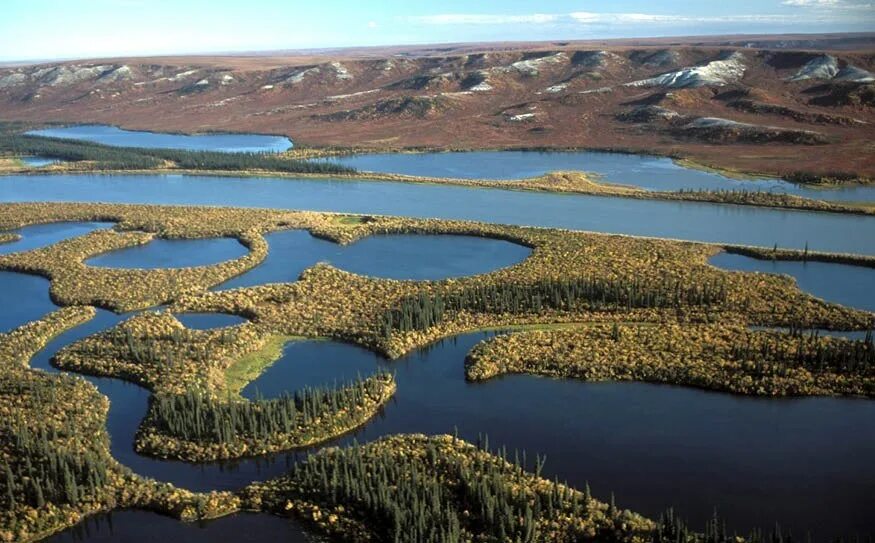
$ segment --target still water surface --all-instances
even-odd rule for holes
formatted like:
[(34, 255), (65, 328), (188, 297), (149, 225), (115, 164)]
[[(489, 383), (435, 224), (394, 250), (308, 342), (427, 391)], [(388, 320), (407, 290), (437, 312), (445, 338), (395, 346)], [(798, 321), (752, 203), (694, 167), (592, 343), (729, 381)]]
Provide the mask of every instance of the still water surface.
[(210, 205), (294, 209), (484, 221), (495, 223), (552, 227), (713, 242), (802, 249), (807, 244), (811, 250), (875, 255), (875, 217), (854, 215), (793, 211), (743, 206), (641, 200), (590, 196), (522, 192), (449, 186), (418, 185), (390, 182), (335, 180), (305, 180), (195, 176), (89, 175), (0, 176), (0, 201), (10, 202), (33, 201)]
[[(399, 393), (380, 415), (354, 434), (335, 441), (338, 445), (400, 432), (452, 433), (472, 441), (485, 432), (493, 444), (548, 454), (546, 473), (581, 487), (588, 481), (597, 497), (607, 499), (612, 491), (621, 505), (651, 516), (673, 504), (698, 527), (718, 508), (733, 529), (744, 531), (754, 526), (769, 526), (776, 520), (797, 533), (808, 530), (823, 535), (875, 530), (867, 504), (875, 481), (870, 459), (875, 452), (875, 434), (860, 430), (875, 425), (875, 401), (832, 398), (773, 400), (738, 397), (683, 388), (635, 383), (585, 383), (513, 375), (477, 385), (464, 381), (464, 358), (471, 347), (491, 334), (472, 332), (415, 352), (397, 361), (388, 361), (360, 347), (329, 341), (303, 341), (286, 344), (283, 357), (243, 391), (245, 396), (270, 396), (302, 387), (344, 381), (381, 368), (396, 372)], [(282, 474), (302, 453), (277, 454), (266, 458), (198, 465), (149, 459), (135, 454), (131, 442), (148, 405), (148, 391), (120, 380), (88, 377), (112, 401), (108, 421), (113, 456), (136, 472), (198, 490), (241, 487), (251, 481)], [(95, 319), (58, 337), (32, 361), (33, 367), (51, 371), (50, 358), (62, 346), (128, 318), (101, 310)], [(10, 327), (40, 315), (55, 309), (48, 298), (33, 292), (2, 314), (0, 329)], [(153, 526), (150, 515), (121, 513), (121, 527), (128, 523), (142, 534), (167, 534), (173, 524), (162, 521)], [(271, 252), (294, 268), (311, 265), (313, 256), (283, 251), (272, 245)], [(181, 524), (168, 538), (199, 537), (192, 526)], [(228, 520), (227, 534), (238, 533), (235, 524), (242, 521), (241, 536), (249, 532), (243, 516)], [(391, 273), (384, 265), (371, 264), (374, 273)], [(0, 281), (26, 276), (6, 273)], [(829, 503), (831, 514), (823, 515), (823, 503)], [(223, 320), (198, 326), (227, 325)]]
[(700, 190), (739, 190), (784, 193), (823, 200), (846, 201), (875, 201), (875, 185), (851, 185), (817, 188), (808, 187), (772, 178), (734, 179), (717, 173), (684, 167), (667, 158), (633, 154), (584, 151), (552, 152), (517, 151), (477, 151), (469, 152), (364, 154), (327, 159), (363, 171), (433, 177), (507, 180), (539, 176), (552, 171), (584, 171), (596, 174), (602, 181), (633, 186), (655, 191)]
[(239, 152), (282, 152), (292, 147), (292, 142), (284, 136), (249, 134), (204, 134), (190, 135), (143, 131), (133, 131), (105, 125), (76, 125), (64, 127), (40, 129), (28, 132), (27, 134), (47, 137), (80, 140), (120, 147), (179, 149), (198, 151)]

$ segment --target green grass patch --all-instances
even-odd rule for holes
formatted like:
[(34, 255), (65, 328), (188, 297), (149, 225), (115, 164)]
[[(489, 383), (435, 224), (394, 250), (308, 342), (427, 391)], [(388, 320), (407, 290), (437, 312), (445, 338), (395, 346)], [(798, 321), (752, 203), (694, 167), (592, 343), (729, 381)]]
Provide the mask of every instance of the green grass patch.
[(225, 372), (225, 386), (228, 393), (237, 394), (249, 383), (255, 379), (277, 360), (282, 356), (284, 346), (287, 342), (305, 339), (298, 336), (275, 335), (268, 338), (263, 347), (244, 356), (231, 365)]

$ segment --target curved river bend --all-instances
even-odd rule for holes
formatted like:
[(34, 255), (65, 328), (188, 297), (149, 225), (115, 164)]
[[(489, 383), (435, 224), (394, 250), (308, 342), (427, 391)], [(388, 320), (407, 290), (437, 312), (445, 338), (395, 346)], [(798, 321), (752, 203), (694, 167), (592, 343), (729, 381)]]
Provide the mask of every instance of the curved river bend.
[[(868, 531), (874, 528), (867, 504), (875, 479), (870, 459), (875, 451), (875, 434), (859, 430), (875, 425), (875, 401), (831, 398), (776, 400), (747, 398), (683, 388), (635, 383), (585, 383), (515, 375), (476, 385), (465, 382), (463, 362), (469, 348), (490, 334), (476, 333), (455, 337), (391, 362), (355, 346), (329, 341), (303, 341), (286, 344), (283, 357), (243, 391), (248, 397), (258, 393), (270, 396), (305, 386), (330, 383), (385, 368), (397, 372), (398, 394), (380, 415), (357, 432), (333, 443), (344, 444), (401, 432), (448, 433), (457, 428), (461, 437), (472, 440), (486, 432), (494, 443), (548, 455), (545, 473), (581, 486), (588, 481), (596, 495), (604, 499), (613, 491), (623, 506), (653, 516), (672, 504), (697, 527), (712, 515), (714, 506), (739, 531), (780, 521), (785, 528), (825, 535)], [(87, 377), (112, 401), (108, 421), (113, 456), (136, 472), (197, 490), (238, 488), (252, 481), (281, 474), (306, 451), (300, 451), (232, 462), (194, 465), (146, 458), (133, 453), (133, 437), (148, 405), (148, 391), (120, 380)], [(324, 248), (320, 239), (309, 252), (297, 250), (307, 242), (300, 230), (271, 234), (269, 258), (262, 264), (268, 276), (311, 265)], [(119, 533), (162, 534), (175, 538), (214, 535), (211, 523), (200, 533), (190, 525), (173, 526), (146, 513), (128, 512), (118, 514)], [(128, 316), (99, 311), (97, 318), (58, 337), (34, 358), (31, 366), (49, 371), (51, 356), (63, 345), (114, 325)], [(0, 317), (12, 325), (55, 309), (47, 297), (28, 296), (24, 303)], [(215, 531), (243, 536), (252, 529), (249, 517), (217, 520)], [(192, 327), (224, 326), (232, 322), (220, 317), (184, 316)], [(270, 520), (266, 530), (298, 534), (296, 526)], [(395, 273), (375, 257), (368, 265), (374, 276)], [(486, 256), (480, 264), (487, 269), (500, 264)], [(74, 532), (65, 532), (57, 541), (69, 541)], [(209, 260), (209, 243), (204, 243), (202, 256)], [(831, 504), (830, 515), (823, 514), (823, 502)], [(48, 281), (34, 277), (47, 289)]]

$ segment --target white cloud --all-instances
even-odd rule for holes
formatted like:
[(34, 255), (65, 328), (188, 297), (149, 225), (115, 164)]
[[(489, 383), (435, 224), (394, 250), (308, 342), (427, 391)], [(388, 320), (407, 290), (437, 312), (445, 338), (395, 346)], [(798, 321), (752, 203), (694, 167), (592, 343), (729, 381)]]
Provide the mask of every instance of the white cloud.
[(756, 23), (779, 22), (787, 21), (788, 17), (786, 14), (753, 14), (714, 16), (698, 16), (664, 15), (637, 13), (609, 13), (573, 12), (568, 15), (571, 19), (580, 24), (589, 25), (603, 24), (626, 25), (657, 25), (691, 23)]
[(367, 27), (371, 29), (374, 29), (378, 27), (378, 23), (374, 21), (370, 21), (367, 23)]
[(579, 11), (561, 14), (545, 14), (541, 13), (506, 15), (467, 13), (456, 13), (403, 17), (397, 19), (410, 23), (432, 25), (485, 25), (546, 24), (620, 26), (660, 26), (705, 24), (758, 23), (802, 23), (846, 21), (850, 17), (860, 17), (849, 12), (853, 10), (871, 9), (875, 4), (853, 0), (783, 0), (782, 5), (800, 8), (807, 8), (790, 14), (786, 12), (778, 13), (714, 15), (673, 15), (629, 12), (599, 12)]
[(875, 4), (867, 1), (843, 0), (783, 0), (782, 5), (786, 6), (819, 9), (844, 10), (870, 10), (875, 9)]
[(837, 5), (839, 3), (838, 0), (786, 0), (782, 1), (783, 5), (791, 6), (810, 7), (829, 7)]
[(515, 15), (468, 14), (443, 14), (405, 17), (405, 19), (412, 22), (437, 25), (451, 25), (456, 24), (479, 25), (524, 24), (544, 24), (558, 21), (562, 16), (549, 14), (537, 14)]

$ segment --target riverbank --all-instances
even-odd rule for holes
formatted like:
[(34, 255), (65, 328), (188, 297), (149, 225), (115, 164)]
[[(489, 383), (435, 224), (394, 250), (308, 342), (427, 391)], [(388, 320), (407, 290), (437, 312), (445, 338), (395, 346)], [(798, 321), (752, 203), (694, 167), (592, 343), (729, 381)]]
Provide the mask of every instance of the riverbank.
[(0, 175), (51, 175), (74, 174), (119, 175), (197, 175), (223, 177), (263, 177), (294, 180), (299, 179), (318, 179), (407, 183), (418, 184), (459, 186), (475, 188), (603, 196), (652, 200), (700, 202), (810, 211), (867, 215), (875, 214), (875, 208), (864, 203), (847, 202), (843, 203), (825, 201), (785, 194), (751, 190), (711, 190), (653, 191), (620, 184), (608, 183), (596, 180), (585, 172), (551, 172), (540, 176), (524, 179), (502, 180), (431, 177), (374, 172), (313, 173), (309, 172), (293, 173), (262, 169), (220, 170), (158, 167), (146, 169), (99, 169), (76, 167), (71, 162), (39, 168), (0, 169)]

